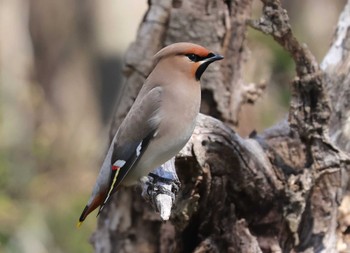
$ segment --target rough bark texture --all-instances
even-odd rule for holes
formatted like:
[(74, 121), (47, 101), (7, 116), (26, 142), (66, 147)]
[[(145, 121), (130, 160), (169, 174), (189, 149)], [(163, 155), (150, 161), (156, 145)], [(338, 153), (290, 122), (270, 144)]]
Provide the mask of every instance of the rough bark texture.
[[(151, 56), (164, 45), (179, 41), (193, 41), (207, 46), (224, 54), (226, 61), (211, 68), (202, 80), (203, 96), (203, 112), (218, 119), (201, 114), (198, 118), (198, 124), (190, 141), (178, 157), (176, 163), (182, 187), (170, 222), (161, 223), (157, 214), (153, 212), (140, 196), (140, 190), (124, 189), (115, 196), (115, 200), (100, 217), (99, 226), (92, 239), (96, 252), (318, 252), (336, 252), (336, 235), (338, 208), (347, 187), (350, 159), (346, 152), (349, 148), (348, 141), (341, 141), (349, 137), (349, 103), (348, 52), (347, 48), (349, 16), (345, 11), (340, 19), (335, 41), (321, 68), (305, 45), (300, 44), (292, 33), (287, 14), (278, 0), (263, 0), (263, 11), (261, 19), (249, 22), (253, 27), (271, 36), (287, 51), (295, 61), (297, 77), (291, 84), (292, 96), (288, 119), (259, 134), (253, 133), (248, 139), (243, 139), (228, 126), (237, 123), (237, 115), (242, 104), (250, 101), (245, 85), (241, 79), (241, 70), (244, 63), (244, 47), (246, 24), (250, 15), (251, 1), (198, 1), (150, 1), (150, 7), (140, 28), (137, 40), (131, 47), (126, 58), (126, 89), (116, 116), (113, 133), (130, 106), (142, 83), (152, 67)], [(340, 49), (338, 61), (326, 61), (335, 51)], [(260, 87), (256, 86), (254, 91), (259, 94)]]
[[(350, 104), (349, 100), (350, 96), (350, 81), (349, 77), (350, 67), (349, 63), (350, 59), (349, 49), (350, 37), (349, 28), (350, 30), (350, 2), (348, 2), (339, 18), (338, 24), (334, 36), (333, 42), (328, 53), (322, 62), (321, 67), (327, 75), (327, 91), (330, 97), (332, 108), (332, 114), (330, 115), (329, 128), (329, 134), (331, 141), (344, 151), (349, 154), (350, 150), (350, 119)], [(347, 252), (350, 250), (349, 239), (349, 229), (350, 225), (349, 218), (350, 211), (349, 206), (350, 197), (349, 190), (348, 173), (344, 172), (342, 175), (343, 185), (347, 184), (346, 195), (343, 199), (339, 212), (338, 227), (338, 231), (339, 239), (337, 248), (343, 252)]]

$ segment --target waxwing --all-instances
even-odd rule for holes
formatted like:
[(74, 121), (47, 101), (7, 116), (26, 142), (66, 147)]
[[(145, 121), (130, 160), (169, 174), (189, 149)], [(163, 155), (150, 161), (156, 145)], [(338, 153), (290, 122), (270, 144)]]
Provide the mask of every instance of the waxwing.
[(141, 177), (146, 176), (152, 171), (176, 155), (185, 145), (193, 133), (200, 107), (201, 91), (199, 79), (210, 63), (224, 58), (220, 55), (215, 54), (203, 47), (195, 44), (182, 42), (170, 45), (159, 51), (154, 57), (155, 67), (146, 80), (130, 110), (121, 124), (111, 143), (110, 147), (103, 163), (91, 196), (80, 217), (78, 226), (84, 221), (88, 214), (100, 206), (99, 213), (110, 198), (121, 186), (128, 186), (136, 184)]

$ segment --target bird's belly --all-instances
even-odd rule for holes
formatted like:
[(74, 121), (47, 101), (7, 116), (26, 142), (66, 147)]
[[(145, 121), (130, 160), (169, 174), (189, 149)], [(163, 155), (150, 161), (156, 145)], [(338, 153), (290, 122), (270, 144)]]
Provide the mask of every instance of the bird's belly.
[[(141, 177), (146, 176), (151, 172), (175, 156), (185, 145), (188, 141), (192, 134), (194, 126), (191, 126), (183, 132), (179, 133), (178, 138), (156, 138), (151, 141), (145, 152), (137, 163), (135, 167), (129, 173), (125, 178), (122, 183), (123, 185), (128, 186), (136, 184)], [(172, 140), (166, 142), (163, 140), (168, 140)]]

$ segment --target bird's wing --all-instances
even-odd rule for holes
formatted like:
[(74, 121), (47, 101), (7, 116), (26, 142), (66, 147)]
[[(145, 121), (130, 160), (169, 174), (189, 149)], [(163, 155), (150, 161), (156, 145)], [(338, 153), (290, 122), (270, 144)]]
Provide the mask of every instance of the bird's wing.
[(111, 162), (111, 174), (109, 186), (106, 197), (102, 205), (100, 206), (99, 213), (101, 212), (105, 204), (109, 201), (110, 197), (117, 189), (130, 170), (134, 167), (145, 151), (149, 143), (156, 134), (160, 122), (159, 111), (161, 101), (162, 87), (157, 87), (150, 90), (146, 95), (141, 98), (137, 98), (135, 102), (119, 129), (117, 137), (115, 141)]

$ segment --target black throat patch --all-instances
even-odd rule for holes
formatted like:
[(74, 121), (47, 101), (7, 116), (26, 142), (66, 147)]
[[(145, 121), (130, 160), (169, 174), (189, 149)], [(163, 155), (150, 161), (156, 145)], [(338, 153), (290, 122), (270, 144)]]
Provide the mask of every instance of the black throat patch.
[(211, 62), (207, 61), (209, 62), (205, 62), (200, 65), (195, 73), (196, 80), (199, 81), (202, 75)]

